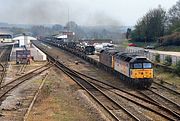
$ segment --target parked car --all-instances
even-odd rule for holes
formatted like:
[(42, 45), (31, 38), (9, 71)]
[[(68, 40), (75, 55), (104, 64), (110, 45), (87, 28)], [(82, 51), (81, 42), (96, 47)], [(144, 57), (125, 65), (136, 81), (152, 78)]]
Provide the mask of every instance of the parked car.
[(133, 43), (129, 43), (128, 46), (132, 46), (135, 47), (137, 45)]
[(144, 48), (146, 49), (155, 49), (155, 47), (150, 45), (149, 45)]

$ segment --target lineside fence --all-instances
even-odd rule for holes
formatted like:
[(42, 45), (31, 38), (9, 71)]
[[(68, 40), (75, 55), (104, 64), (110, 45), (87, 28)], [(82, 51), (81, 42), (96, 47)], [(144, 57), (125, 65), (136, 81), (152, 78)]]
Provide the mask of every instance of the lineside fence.
[(159, 63), (164, 64), (166, 62), (166, 58), (167, 56), (171, 57), (172, 61), (172, 65), (176, 66), (175, 65), (179, 62), (177, 61), (180, 61), (180, 55), (165, 54), (160, 53), (157, 51), (158, 52), (154, 51), (153, 51), (141, 48), (134, 48), (134, 47), (132, 48), (130, 47), (126, 49), (126, 52), (131, 53), (133, 53), (147, 57), (149, 59), (154, 62), (157, 62), (156, 57), (157, 56), (159, 55)]

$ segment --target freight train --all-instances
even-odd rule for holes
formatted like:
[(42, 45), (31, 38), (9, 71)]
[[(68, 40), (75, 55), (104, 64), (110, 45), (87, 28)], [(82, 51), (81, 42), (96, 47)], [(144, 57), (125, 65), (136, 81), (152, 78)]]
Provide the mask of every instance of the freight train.
[(95, 47), (92, 45), (87, 45), (77, 44), (75, 48), (77, 50), (87, 55), (94, 55), (95, 51)]
[[(95, 64), (99, 67), (104, 67), (114, 73), (115, 77), (116, 76), (130, 85), (132, 85), (136, 87), (145, 88), (146, 88), (150, 87), (153, 81), (153, 66), (152, 62), (145, 57), (129, 53), (118, 52), (117, 50), (111, 49), (106, 49), (101, 51), (99, 56), (99, 60), (98, 65), (97, 63)], [(45, 42), (69, 51), (77, 54), (82, 56), (82, 54), (89, 54), (92, 50), (93, 54), (95, 49), (90, 47), (91, 49), (88, 48), (86, 51), (85, 47), (83, 51), (82, 48), (80, 48), (78, 44), (72, 41), (66, 42), (57, 41), (53, 41), (45, 40)]]
[(143, 88), (147, 88), (151, 86), (153, 79), (153, 71), (152, 62), (150, 61), (145, 57), (144, 57), (130, 53), (127, 53), (119, 52), (115, 50), (104, 50), (100, 52), (100, 59), (99, 57), (100, 63), (101, 63), (109, 68), (113, 69), (115, 74), (118, 75), (121, 80), (125, 81), (129, 84), (133, 85), (137, 87)]
[(50, 43), (48, 44), (53, 44), (55, 46), (60, 47), (65, 49), (74, 50), (77, 52), (87, 55), (94, 55), (95, 51), (95, 47), (92, 45), (86, 45), (76, 42), (72, 40), (64, 39), (59, 39), (53, 38), (47, 37), (49, 38), (45, 38), (43, 41)]

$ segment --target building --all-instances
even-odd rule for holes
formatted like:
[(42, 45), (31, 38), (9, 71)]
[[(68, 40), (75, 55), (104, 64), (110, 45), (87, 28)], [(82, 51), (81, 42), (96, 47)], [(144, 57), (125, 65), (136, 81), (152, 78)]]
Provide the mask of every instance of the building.
[(25, 47), (30, 47), (30, 43), (32, 43), (29, 41), (34, 40), (38, 40), (36, 38), (29, 36), (28, 36), (24, 34), (25, 35), (23, 35), (13, 38), (13, 41), (16, 41), (14, 42), (18, 44), (18, 47), (22, 47), (27, 46)]
[(14, 37), (9, 33), (0, 33), (0, 43), (12, 43), (13, 42), (12, 38)]
[(46, 55), (43, 52), (33, 45), (32, 46), (31, 40), (37, 40), (36, 38), (23, 34), (23, 35), (13, 38), (13, 41), (15, 41), (11, 54), (10, 60), (12, 61), (16, 61), (17, 64), (28, 63), (30, 63), (30, 60), (37, 61), (46, 61), (47, 59)]
[(60, 39), (68, 39), (72, 40), (75, 36), (75, 34), (76, 33), (72, 32), (68, 31), (70, 32), (65, 31), (59, 32), (59, 34), (53, 35), (51, 35), (55, 38)]

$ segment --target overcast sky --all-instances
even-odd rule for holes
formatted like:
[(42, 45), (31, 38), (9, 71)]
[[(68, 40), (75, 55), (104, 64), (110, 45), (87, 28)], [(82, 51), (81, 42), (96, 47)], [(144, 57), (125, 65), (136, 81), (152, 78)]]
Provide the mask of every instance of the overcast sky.
[(179, 0), (0, 0), (0, 22), (4, 22), (22, 24), (60, 24), (64, 25), (68, 20), (68, 10), (69, 12), (69, 20), (75, 21), (79, 25), (128, 25), (133, 26), (137, 21), (140, 18), (148, 11), (151, 9), (156, 8), (160, 5), (166, 10), (167, 10)]

